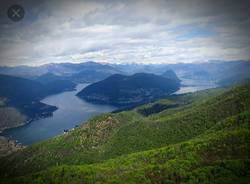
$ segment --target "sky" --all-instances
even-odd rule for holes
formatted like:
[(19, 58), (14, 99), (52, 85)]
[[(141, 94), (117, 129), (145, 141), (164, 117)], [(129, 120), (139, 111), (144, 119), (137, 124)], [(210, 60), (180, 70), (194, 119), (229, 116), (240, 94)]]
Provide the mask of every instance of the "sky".
[[(76, 63), (88, 61), (93, 61), (105, 63), (185, 63), (206, 62), (212, 60), (230, 61), (233, 60), (250, 60), (250, 4), (248, 0), (98, 0), (43, 0), (39, 1), (29, 0), (1, 0), (0, 13), (0, 65), (6, 65), (10, 66), (21, 65), (30, 65), (35, 66), (50, 63), (72, 62)], [(6, 14), (8, 8), (14, 4), (20, 4), (25, 10), (25, 16), (20, 22), (14, 22), (9, 19)]]

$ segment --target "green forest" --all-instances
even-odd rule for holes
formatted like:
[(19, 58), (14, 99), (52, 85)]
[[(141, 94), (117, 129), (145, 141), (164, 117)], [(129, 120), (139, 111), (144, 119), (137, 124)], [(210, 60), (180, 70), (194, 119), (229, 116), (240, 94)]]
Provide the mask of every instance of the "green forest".
[(173, 183), (249, 183), (250, 177), (250, 84), (246, 83), (229, 88), (219, 88), (181, 95), (175, 95), (126, 111), (102, 114), (91, 119), (85, 123), (67, 133), (33, 145), (0, 159), (1, 166), (0, 170), (1, 176), (0, 183), (20, 183), (31, 184), (56, 183), (60, 184), (67, 183), (73, 184), (84, 183)]

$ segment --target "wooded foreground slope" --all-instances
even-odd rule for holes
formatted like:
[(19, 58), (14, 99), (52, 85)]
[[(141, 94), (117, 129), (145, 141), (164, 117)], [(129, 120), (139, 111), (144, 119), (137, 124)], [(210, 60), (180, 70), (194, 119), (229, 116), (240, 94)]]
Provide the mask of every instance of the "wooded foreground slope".
[(250, 133), (249, 129), (250, 117), (250, 85), (246, 84), (229, 90), (211, 90), (164, 99), (138, 108), (131, 111), (105, 114), (94, 118), (85, 124), (65, 135), (59, 136), (47, 141), (34, 145), (0, 160), (2, 180), (7, 183), (125, 183), (172, 183), (247, 183), (250, 178), (250, 162), (249, 158), (250, 144)]

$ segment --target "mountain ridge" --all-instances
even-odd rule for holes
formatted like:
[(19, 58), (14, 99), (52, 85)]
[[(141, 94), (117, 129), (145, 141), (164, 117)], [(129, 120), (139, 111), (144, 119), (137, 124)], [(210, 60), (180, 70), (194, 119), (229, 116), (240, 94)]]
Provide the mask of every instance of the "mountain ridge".
[(158, 76), (154, 74), (146, 73), (137, 73), (130, 76), (123, 75), (119, 74), (115, 74), (101, 81), (92, 84), (88, 86), (76, 95), (88, 101), (96, 103), (100, 103), (109, 104), (120, 106), (128, 106), (148, 102), (172, 93), (179, 89), (180, 85), (178, 81), (171, 79), (165, 78), (161, 76)]
[[(250, 117), (250, 111), (239, 114), (223, 121), (220, 125), (213, 128), (201, 137), (192, 139), (188, 141), (156, 149), (126, 155), (102, 162), (97, 164), (87, 165), (66, 165), (54, 167), (28, 176), (15, 178), (13, 181), (17, 183), (52, 183), (58, 180), (62, 180), (66, 183), (78, 183), (82, 181), (86, 183), (98, 182), (103, 183), (124, 183), (124, 177), (127, 183), (159, 183), (163, 182), (176, 183), (205, 183), (209, 182), (230, 183), (248, 183), (250, 176), (248, 172), (250, 169), (249, 165), (250, 163), (247, 146), (247, 140), (250, 135), (250, 131), (244, 131), (244, 127), (246, 127)], [(238, 148), (238, 144), (243, 146), (237, 154), (234, 150)], [(224, 147), (230, 147), (233, 150), (228, 150)], [(211, 156), (216, 154), (216, 158)], [(239, 124), (238, 119), (241, 120)]]
[[(73, 90), (75, 87), (77, 85), (69, 81), (63, 80), (46, 81), (43, 82), (19, 77), (0, 74), (0, 84), (1, 82), (0, 91), (0, 97), (5, 98), (5, 107), (14, 107), (18, 109), (23, 115), (27, 116), (27, 122), (39, 118), (44, 117), (51, 116), (53, 112), (57, 109), (57, 107), (45, 104), (39, 101), (46, 97), (53, 94), (59, 93), (66, 90)], [(20, 122), (22, 124), (26, 122)]]
[[(116, 73), (130, 75), (143, 72), (152, 73), (159, 75), (163, 74), (166, 70), (173, 70), (177, 74), (180, 79), (184, 78), (193, 80), (212, 81), (219, 85), (231, 85), (236, 84), (240, 81), (248, 79), (249, 80), (250, 61), (241, 61), (235, 60), (233, 61), (213, 61), (194, 63), (187, 63), (165, 64), (114, 64), (93, 62), (73, 63), (61, 63), (47, 64), (35, 67), (27, 66), (5, 67), (0, 67), (0, 73), (3, 74), (12, 75), (32, 79), (35, 77), (48, 73), (52, 73), (58, 75), (64, 76), (71, 77), (74, 82), (86, 82), (85, 76), (90, 82), (95, 82), (103, 79), (111, 75)], [(88, 71), (93, 71), (93, 74)], [(97, 78), (94, 77), (97, 75)]]

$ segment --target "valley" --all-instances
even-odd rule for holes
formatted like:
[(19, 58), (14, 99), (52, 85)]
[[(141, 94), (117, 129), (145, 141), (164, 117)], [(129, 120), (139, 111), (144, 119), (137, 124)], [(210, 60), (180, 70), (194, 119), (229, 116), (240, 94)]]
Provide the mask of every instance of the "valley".
[[(222, 173), (230, 173), (230, 180), (244, 182), (250, 177), (247, 172), (249, 163), (249, 123), (250, 87), (248, 83), (237, 87), (224, 89), (213, 89), (169, 98), (128, 111), (103, 114), (95, 117), (67, 134), (34, 145), (0, 160), (4, 169), (1, 173), (12, 178), (11, 180), (2, 178), (4, 182), (27, 183), (50, 183), (62, 179), (67, 182), (72, 181), (76, 183), (83, 181), (90, 183), (94, 181), (104, 183), (122, 183), (125, 176), (128, 182), (134, 183), (139, 182), (158, 182), (179, 180), (186, 183), (196, 181), (228, 180)], [(178, 106), (163, 109), (153, 112), (149, 117), (137, 112), (154, 107), (157, 104), (178, 104)], [(15, 163), (15, 168), (11, 166)]]
[[(1, 115), (9, 119), (4, 120), (3, 117), (1, 125), (5, 126), (4, 125), (5, 120), (8, 126), (1, 130), (4, 130), (0, 135), (6, 137), (11, 140), (15, 140), (24, 145), (30, 145), (50, 138), (62, 134), (65, 130), (69, 130), (73, 129), (81, 123), (98, 114), (106, 112), (109, 112), (120, 109), (118, 107), (101, 104), (92, 104), (81, 99), (74, 95), (78, 93), (84, 88), (89, 85), (88, 83), (84, 84), (79, 84), (76, 86), (76, 90), (71, 91), (67, 91), (54, 95), (48, 96), (40, 102), (49, 106), (54, 106), (58, 109), (52, 113), (54, 114), (47, 117), (45, 116), (38, 119), (35, 119), (27, 123), (27, 118), (23, 115), (17, 112), (16, 114), (7, 114), (2, 112)], [(179, 94), (193, 92), (198, 91), (204, 88), (201, 83), (194, 83), (197, 85), (190, 85), (190, 79), (188, 83), (182, 83), (186, 85), (175, 93)], [(215, 87), (212, 85), (207, 85), (205, 89)], [(15, 125), (15, 121), (9, 118), (15, 119), (13, 118), (19, 119)], [(12, 109), (9, 107), (5, 109)], [(0, 110), (4, 110), (2, 107)], [(11, 121), (14, 124), (10, 124)], [(15, 112), (14, 109), (11, 111)], [(6, 131), (4, 129), (8, 128)]]
[[(30, 79), (8, 75), (0, 75), (1, 83), (1, 97), (0, 105), (2, 133), (0, 139), (0, 169), (1, 183), (61, 183), (62, 179), (66, 183), (96, 183), (124, 183), (121, 179), (125, 177), (129, 183), (160, 183), (164, 182), (189, 183), (211, 181), (227, 181), (223, 174), (231, 175), (230, 181), (239, 181), (243, 182), (250, 177), (247, 172), (249, 163), (249, 125), (250, 88), (247, 75), (239, 82), (222, 85), (212, 78), (203, 76), (203, 72), (195, 72), (188, 76), (189, 67), (180, 69), (179, 65), (154, 68), (154, 73), (140, 73), (144, 68), (137, 69), (138, 73), (130, 74), (116, 66), (115, 72), (120, 70), (120, 74), (107, 73), (93, 78), (86, 68), (81, 70), (79, 65), (70, 65), (72, 75), (62, 74), (68, 64), (58, 64), (55, 71), (50, 68), (50, 73), (34, 76)], [(108, 66), (101, 66), (90, 62), (90, 67), (103, 67), (110, 70)], [(91, 81), (91, 83), (77, 83), (81, 81)], [(238, 80), (238, 74), (236, 78), (233, 82)], [(182, 69), (188, 69), (185, 73)], [(176, 72), (171, 68), (175, 68)]]
[(0, 0), (0, 15), (0, 184), (250, 184), (250, 23), (250, 0), (138, 0), (134, 1), (118, 0), (44, 0), (40, 1), (24, 0)]
[(40, 101), (43, 103), (52, 106), (56, 106), (57, 110), (53, 112), (53, 116), (38, 119), (34, 120), (30, 123), (23, 126), (6, 130), (0, 135), (16, 140), (24, 145), (30, 145), (36, 143), (40, 141), (45, 140), (58, 135), (63, 134), (64, 130), (69, 130), (74, 129), (75, 126), (79, 125), (79, 123), (87, 120), (91, 117), (98, 114), (115, 110), (116, 108), (111, 106), (99, 105), (91, 104), (84, 101), (74, 95), (89, 84), (78, 84), (75, 91), (68, 91), (54, 95), (49, 96)]

